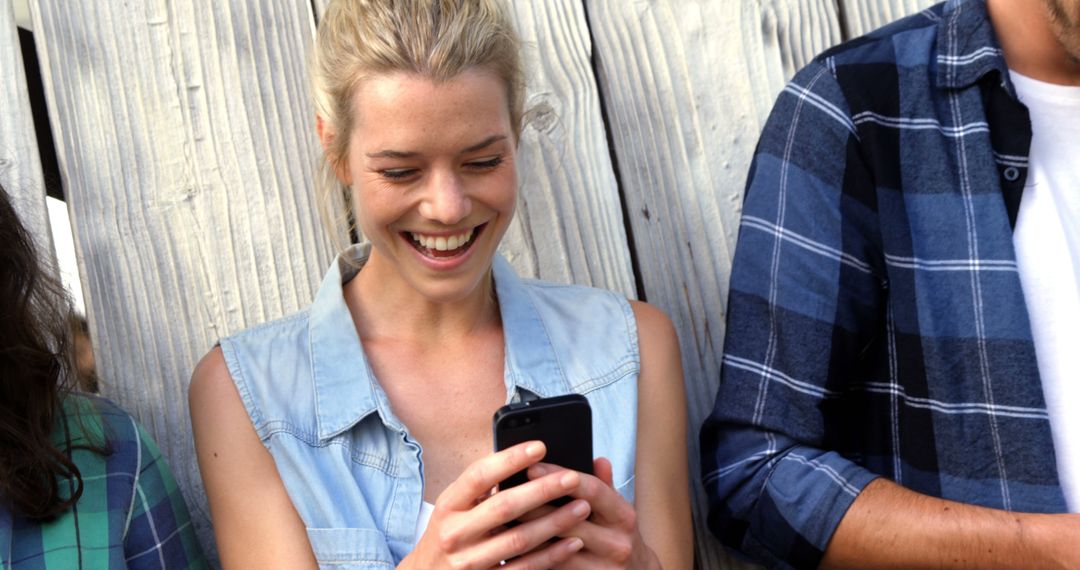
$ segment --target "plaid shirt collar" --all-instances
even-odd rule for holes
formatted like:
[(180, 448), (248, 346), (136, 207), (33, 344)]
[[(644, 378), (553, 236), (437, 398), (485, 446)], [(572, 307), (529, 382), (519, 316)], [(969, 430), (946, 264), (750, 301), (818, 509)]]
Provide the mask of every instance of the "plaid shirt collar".
[(1010, 94), (1014, 94), (1009, 78), (1008, 69), (1000, 46), (988, 15), (985, 0), (948, 0), (938, 24), (938, 41), (935, 54), (937, 85), (945, 89), (963, 89), (973, 85), (992, 72), (997, 72)]

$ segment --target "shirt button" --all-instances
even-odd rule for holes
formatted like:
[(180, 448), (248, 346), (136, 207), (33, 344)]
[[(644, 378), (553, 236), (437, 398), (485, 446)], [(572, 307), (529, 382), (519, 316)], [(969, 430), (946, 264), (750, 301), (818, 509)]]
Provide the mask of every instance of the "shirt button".
[(1012, 182), (1016, 181), (1020, 176), (1020, 172), (1018, 168), (1010, 166), (1005, 169), (1003, 173), (1005, 180)]

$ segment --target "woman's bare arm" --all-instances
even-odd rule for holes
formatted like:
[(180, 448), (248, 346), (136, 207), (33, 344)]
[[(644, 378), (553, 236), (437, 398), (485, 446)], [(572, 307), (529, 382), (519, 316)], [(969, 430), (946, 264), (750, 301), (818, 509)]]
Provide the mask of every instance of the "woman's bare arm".
[(308, 540), (305, 526), (290, 500), (271, 456), (258, 437), (228, 371), (221, 349), (217, 347), (205, 356), (195, 369), (189, 392), (189, 403), (198, 461), (208, 499), (221, 561), (224, 568), (316, 568), (316, 562)]
[(690, 569), (693, 564), (693, 533), (691, 524), (686, 429), (686, 402), (678, 339), (670, 319), (659, 309), (642, 302), (631, 302), (637, 321), (641, 362), (638, 390), (637, 457), (635, 468), (635, 505), (639, 528), (646, 543), (656, 554), (666, 570)]

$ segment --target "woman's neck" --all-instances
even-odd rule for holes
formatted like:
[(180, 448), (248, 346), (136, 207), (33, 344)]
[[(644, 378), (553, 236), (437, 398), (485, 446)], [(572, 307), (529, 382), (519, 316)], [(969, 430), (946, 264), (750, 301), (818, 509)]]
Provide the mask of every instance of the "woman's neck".
[(420, 345), (435, 345), (500, 326), (501, 321), (490, 271), (475, 289), (461, 299), (450, 302), (436, 302), (425, 297), (408, 283), (399, 273), (379, 256), (376, 251), (372, 251), (371, 257), (357, 276), (344, 287), (345, 298), (360, 336), (364, 340), (391, 340)]

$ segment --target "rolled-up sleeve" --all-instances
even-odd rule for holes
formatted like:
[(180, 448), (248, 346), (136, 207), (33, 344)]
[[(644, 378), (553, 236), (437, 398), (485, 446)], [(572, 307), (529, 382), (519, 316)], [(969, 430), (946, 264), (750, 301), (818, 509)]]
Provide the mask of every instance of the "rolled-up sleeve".
[(814, 62), (798, 74), (779, 96), (760, 139), (749, 176), (728, 301), (728, 317), (720, 387), (714, 409), (701, 431), (703, 482), (709, 498), (709, 527), (727, 546), (760, 563), (773, 567), (816, 567), (837, 525), (863, 487), (876, 477), (834, 444), (852, 424), (843, 418), (847, 408), (843, 397), (849, 383), (872, 375), (877, 364), (871, 353), (887, 315), (874, 178), (841, 90), (825, 62)]

